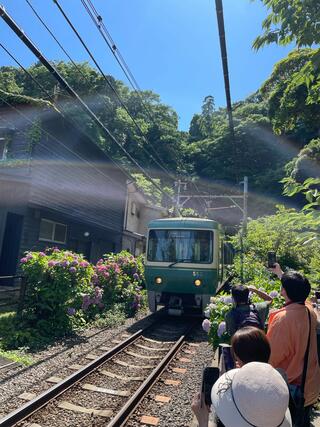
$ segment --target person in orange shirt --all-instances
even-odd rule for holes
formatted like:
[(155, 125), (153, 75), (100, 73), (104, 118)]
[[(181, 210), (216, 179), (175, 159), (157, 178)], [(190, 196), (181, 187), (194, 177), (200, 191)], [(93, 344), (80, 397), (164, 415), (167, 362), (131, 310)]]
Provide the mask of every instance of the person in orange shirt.
[[(304, 395), (305, 401), (304, 408), (304, 427), (310, 427), (310, 411), (312, 406), (317, 400), (320, 390), (320, 371), (318, 362), (316, 329), (317, 325), (317, 317), (311, 304), (307, 301), (311, 288), (309, 281), (301, 274), (293, 270), (283, 273), (279, 264), (275, 264), (275, 268), (271, 270), (281, 279), (281, 294), (285, 300), (285, 306), (270, 313), (267, 335), (271, 348), (271, 354), (269, 362), (273, 367), (283, 369), (286, 373), (289, 384), (297, 385), (301, 385), (305, 354), (307, 349), (309, 332), (309, 318), (307, 310), (309, 310), (311, 319), (310, 342)], [(292, 408), (293, 424), (294, 426), (294, 408)]]

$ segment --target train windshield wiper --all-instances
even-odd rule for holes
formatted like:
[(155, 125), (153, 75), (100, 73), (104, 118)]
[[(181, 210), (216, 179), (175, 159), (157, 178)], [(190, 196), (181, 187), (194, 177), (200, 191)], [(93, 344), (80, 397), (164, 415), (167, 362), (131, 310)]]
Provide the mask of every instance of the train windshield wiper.
[(189, 261), (190, 263), (191, 259), (180, 259), (170, 264), (169, 265), (168, 267), (170, 268), (178, 263), (188, 262)]

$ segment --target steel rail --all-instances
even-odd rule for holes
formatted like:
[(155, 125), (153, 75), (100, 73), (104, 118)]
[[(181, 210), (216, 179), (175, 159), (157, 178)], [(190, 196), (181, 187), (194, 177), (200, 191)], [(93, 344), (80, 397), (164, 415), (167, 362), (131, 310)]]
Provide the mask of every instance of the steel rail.
[(182, 346), (191, 330), (195, 327), (196, 322), (194, 322), (184, 333), (177, 341), (174, 345), (141, 385), (133, 395), (121, 409), (117, 414), (109, 423), (106, 427), (118, 427), (123, 425), (128, 419), (151, 388)]
[(17, 423), (22, 421), (47, 404), (53, 399), (61, 394), (94, 371), (100, 366), (139, 338), (148, 330), (154, 327), (154, 323), (146, 328), (139, 330), (131, 336), (100, 356), (96, 359), (85, 366), (81, 369), (39, 395), (30, 401), (10, 413), (0, 420), (0, 427), (12, 427)]

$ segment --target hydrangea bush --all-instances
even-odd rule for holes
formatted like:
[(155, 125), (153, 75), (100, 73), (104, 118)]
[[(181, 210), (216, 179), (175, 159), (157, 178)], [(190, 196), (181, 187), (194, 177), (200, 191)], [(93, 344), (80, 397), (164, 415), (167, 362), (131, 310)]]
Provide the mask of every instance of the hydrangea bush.
[(81, 256), (70, 251), (61, 251), (57, 248), (51, 248), (43, 252), (29, 252), (21, 260), (21, 267), (23, 272), (27, 279), (27, 287), (22, 318), (28, 326), (37, 330), (44, 336), (59, 336), (72, 329), (74, 323), (85, 323), (85, 317), (83, 309), (83, 302), (85, 298), (94, 298), (96, 291), (92, 283), (92, 278), (94, 271), (92, 265)]
[(108, 254), (95, 265), (90, 263), (81, 255), (69, 251), (56, 248), (49, 248), (44, 252), (27, 252), (21, 260), (21, 268), (27, 280), (27, 285), (24, 305), (15, 339), (18, 345), (27, 345), (31, 338), (38, 335), (45, 338), (61, 336), (80, 326), (104, 316), (107, 312), (112, 311), (115, 305), (123, 307), (123, 311), (128, 315), (132, 315), (146, 305), (146, 293), (144, 289), (144, 272), (142, 258), (135, 258), (129, 253), (124, 251), (118, 254)]
[(103, 259), (100, 259), (95, 267), (95, 273), (93, 277), (93, 282), (103, 290), (103, 302), (108, 306), (115, 303), (123, 303), (127, 312), (131, 314), (135, 312), (141, 308), (146, 306), (146, 292), (144, 289), (144, 269), (141, 257), (136, 258), (126, 251), (123, 251), (117, 254), (106, 254)]
[[(222, 293), (218, 296), (212, 297), (210, 302), (205, 311), (206, 318), (203, 322), (203, 328), (208, 334), (209, 343), (216, 349), (220, 343), (230, 343), (231, 337), (226, 333), (225, 314), (232, 309), (233, 305), (232, 296)], [(246, 263), (248, 278), (250, 278), (246, 284), (254, 287), (269, 294), (273, 299), (271, 308), (280, 308), (283, 304), (283, 299), (280, 295), (280, 289), (281, 285), (280, 280), (274, 278), (267, 270), (264, 265), (252, 259), (250, 263)], [(253, 304), (263, 301), (254, 293), (250, 293), (250, 299)]]

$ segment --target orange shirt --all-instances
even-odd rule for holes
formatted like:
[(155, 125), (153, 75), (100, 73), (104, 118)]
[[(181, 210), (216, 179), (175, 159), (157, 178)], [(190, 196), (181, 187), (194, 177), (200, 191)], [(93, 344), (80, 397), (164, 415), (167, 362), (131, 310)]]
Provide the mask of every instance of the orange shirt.
[(300, 384), (303, 370), (304, 358), (307, 345), (309, 329), (308, 315), (306, 311), (306, 306), (308, 307), (311, 313), (311, 328), (310, 345), (307, 374), (305, 388), (305, 407), (316, 401), (320, 392), (320, 371), (318, 363), (316, 327), (317, 327), (317, 317), (310, 303), (307, 302), (305, 306), (297, 303), (293, 303), (273, 312), (270, 313), (267, 336), (269, 340), (271, 348), (271, 355), (269, 361), (274, 368), (281, 368), (287, 373), (289, 384)]

